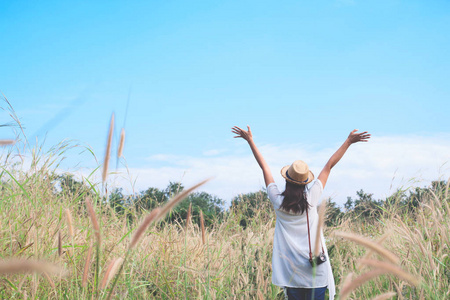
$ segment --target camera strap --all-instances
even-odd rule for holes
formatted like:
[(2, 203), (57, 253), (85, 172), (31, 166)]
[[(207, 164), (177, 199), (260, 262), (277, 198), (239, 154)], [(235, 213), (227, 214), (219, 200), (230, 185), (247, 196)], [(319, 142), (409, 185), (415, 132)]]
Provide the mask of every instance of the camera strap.
[[(311, 248), (310, 231), (309, 223), (308, 208), (307, 206), (306, 209), (307, 222), (308, 234), (309, 250), (309, 257), (312, 262), (312, 260), (313, 258)], [(325, 253), (323, 249), (323, 244), (322, 247), (322, 253)], [(321, 237), (319, 234), (319, 238), (321, 239)], [(322, 240), (321, 243), (322, 245)]]

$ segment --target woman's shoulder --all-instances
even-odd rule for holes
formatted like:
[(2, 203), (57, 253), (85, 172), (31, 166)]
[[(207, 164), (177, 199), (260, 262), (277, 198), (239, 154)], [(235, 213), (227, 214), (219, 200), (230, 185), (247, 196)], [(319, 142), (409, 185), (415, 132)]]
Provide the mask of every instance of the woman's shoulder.
[(308, 187), (308, 201), (311, 205), (316, 206), (318, 203), (322, 195), (323, 191), (323, 186), (320, 180), (316, 179), (313, 181), (312, 181)]
[(322, 182), (318, 179), (314, 179), (308, 186), (308, 190), (310, 191), (316, 189), (321, 190), (319, 191), (323, 191), (323, 186)]

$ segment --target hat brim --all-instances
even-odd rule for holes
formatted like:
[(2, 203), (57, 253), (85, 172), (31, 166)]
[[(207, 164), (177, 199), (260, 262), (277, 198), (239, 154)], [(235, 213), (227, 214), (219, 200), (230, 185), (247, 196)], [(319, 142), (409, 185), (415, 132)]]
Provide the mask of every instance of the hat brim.
[(285, 180), (294, 184), (300, 185), (304, 185), (308, 184), (314, 180), (314, 175), (309, 169), (308, 181), (305, 183), (296, 181), (291, 179), (286, 176), (286, 173), (290, 166), (289, 164), (281, 169), (281, 174), (282, 176)]

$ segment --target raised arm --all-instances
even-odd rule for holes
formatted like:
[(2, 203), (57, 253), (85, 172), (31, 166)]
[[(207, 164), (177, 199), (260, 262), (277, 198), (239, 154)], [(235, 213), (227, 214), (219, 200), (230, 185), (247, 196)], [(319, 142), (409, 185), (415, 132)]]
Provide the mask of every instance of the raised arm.
[(321, 172), (318, 177), (324, 187), (325, 187), (328, 177), (332, 168), (336, 165), (346, 152), (349, 147), (354, 143), (361, 142), (367, 142), (371, 135), (367, 133), (367, 131), (360, 133), (355, 133), (359, 130), (355, 129), (350, 133), (348, 137), (342, 145), (331, 157)]
[(233, 137), (236, 138), (242, 138), (247, 141), (252, 151), (255, 158), (262, 170), (265, 182), (265, 185), (268, 186), (269, 184), (274, 182), (274, 180), (272, 174), (268, 165), (264, 159), (262, 155), (254, 143), (251, 130), (249, 126), (247, 126), (248, 130), (249, 131), (246, 131), (236, 126), (232, 127), (232, 132), (237, 135)]

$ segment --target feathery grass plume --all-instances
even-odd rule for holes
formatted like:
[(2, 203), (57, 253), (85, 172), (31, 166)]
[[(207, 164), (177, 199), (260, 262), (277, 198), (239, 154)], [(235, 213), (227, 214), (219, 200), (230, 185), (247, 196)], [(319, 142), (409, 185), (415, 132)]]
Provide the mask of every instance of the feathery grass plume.
[(87, 285), (88, 275), (91, 262), (92, 253), (93, 247), (93, 243), (91, 243), (89, 248), (88, 251), (85, 263), (83, 275), (82, 282), (82, 287), (86, 287)]
[(0, 140), (0, 146), (13, 145), (14, 145), (16, 141), (14, 140)]
[(366, 282), (381, 275), (386, 273), (386, 271), (382, 269), (375, 269), (363, 274), (352, 280), (341, 289), (339, 300), (345, 300), (351, 292), (362, 285)]
[(377, 296), (371, 299), (374, 300), (386, 300), (391, 298), (395, 296), (396, 295), (398, 294), (394, 292), (388, 292)]
[(119, 146), (118, 149), (117, 157), (119, 158), (122, 157), (123, 153), (124, 144), (125, 138), (125, 130), (123, 127), (121, 131)]
[(62, 240), (61, 233), (62, 232), (58, 231), (58, 254), (60, 258), (62, 254)]
[[(378, 244), (381, 246), (382, 246), (382, 244), (390, 235), (390, 233), (388, 232), (384, 234), (375, 242)], [(368, 249), (365, 255), (362, 259), (368, 259), (372, 256), (373, 252), (371, 249)], [(356, 269), (359, 271), (361, 271), (364, 266), (365, 265), (361, 264), (361, 261), (358, 261), (356, 264)]]
[(69, 233), (72, 238), (74, 237), (74, 231), (73, 224), (73, 220), (69, 209), (67, 209), (65, 210), (67, 222), (68, 223)]
[(206, 242), (205, 231), (204, 219), (202, 210), (200, 210), (200, 221), (202, 237), (202, 242), (204, 246)]
[(113, 135), (114, 123), (114, 112), (111, 117), (109, 130), (106, 148), (103, 166), (102, 178), (102, 182), (105, 183), (108, 174), (109, 164), (111, 149), (112, 139)]
[(321, 249), (320, 245), (321, 243), (321, 235), (322, 229), (324, 225), (326, 208), (326, 201), (322, 201), (321, 205), (319, 206), (318, 213), (318, 223), (317, 227), (315, 243), (314, 248), (314, 255), (317, 256), (318, 256)]
[(129, 249), (133, 249), (137, 244), (148, 227), (158, 216), (160, 212), (160, 208), (156, 208), (150, 212), (144, 219), (142, 223), (139, 226), (133, 236), (131, 242), (129, 246)]
[(112, 260), (108, 267), (104, 277), (102, 281), (101, 288), (101, 289), (105, 289), (107, 285), (108, 285), (110, 281), (116, 274), (123, 261), (123, 259), (119, 257), (120, 258), (114, 259)]
[(166, 205), (161, 208), (160, 212), (155, 221), (159, 220), (162, 218), (174, 207), (182, 200), (188, 196), (192, 191), (203, 185), (211, 179), (212, 178), (207, 178), (209, 179), (204, 180), (188, 189), (186, 189), (181, 192), (168, 201)]
[(354, 273), (350, 272), (345, 278), (342, 282), (341, 287), (342, 288), (348, 285), (352, 281)]
[(109, 264), (107, 269), (106, 270), (105, 275), (103, 278), (101, 288), (102, 289), (106, 288), (106, 287), (111, 280), (116, 274), (119, 267), (122, 264), (123, 260), (120, 256), (119, 258), (114, 258)]
[(100, 230), (100, 228), (97, 219), (94, 209), (90, 200), (90, 198), (86, 198), (86, 200), (85, 200), (89, 216), (91, 220), (94, 231), (95, 236), (98, 243), (99, 244), (101, 243)]
[(104, 289), (106, 286), (108, 276), (116, 260), (116, 258), (114, 258), (109, 264), (107, 268), (103, 279), (101, 285), (101, 289)]
[(380, 245), (366, 238), (352, 233), (342, 232), (334, 232), (333, 234), (338, 237), (342, 237), (343, 238), (354, 242), (372, 250), (377, 253), (391, 262), (395, 264), (399, 264), (399, 258), (394, 254)]
[(401, 279), (406, 281), (415, 286), (419, 285), (420, 281), (420, 279), (409, 273), (400, 268), (399, 266), (384, 262), (372, 259), (363, 259), (362, 258), (361, 263), (375, 268), (383, 270), (387, 273), (390, 273), (400, 278)]
[(185, 225), (186, 229), (188, 228), (191, 218), (192, 207), (192, 203), (190, 203), (189, 206), (186, 219), (186, 223)]
[(43, 261), (30, 260), (18, 259), (12, 259), (10, 260), (4, 260), (0, 261), (0, 274), (6, 274), (29, 273), (39, 273), (56, 274), (60, 274), (63, 276), (67, 274), (65, 270), (54, 264), (49, 262)]

